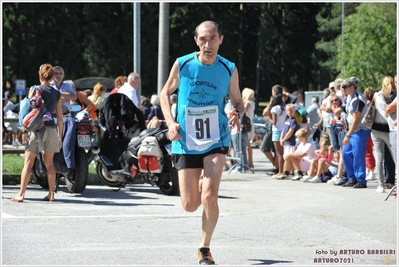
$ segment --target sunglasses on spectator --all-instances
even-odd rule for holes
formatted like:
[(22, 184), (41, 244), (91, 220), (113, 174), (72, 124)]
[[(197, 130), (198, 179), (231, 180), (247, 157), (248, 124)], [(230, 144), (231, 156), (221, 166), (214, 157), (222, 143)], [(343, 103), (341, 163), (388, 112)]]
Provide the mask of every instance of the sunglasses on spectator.
[(339, 100), (338, 99), (334, 99), (330, 102), (334, 102)]

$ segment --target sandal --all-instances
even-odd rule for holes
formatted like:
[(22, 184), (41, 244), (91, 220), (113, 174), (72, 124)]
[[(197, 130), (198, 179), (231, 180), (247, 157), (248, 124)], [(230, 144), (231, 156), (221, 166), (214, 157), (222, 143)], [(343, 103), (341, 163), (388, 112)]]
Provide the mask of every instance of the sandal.
[(24, 199), (18, 199), (14, 197), (13, 198), (12, 196), (11, 201), (14, 202), (20, 203), (24, 201)]
[(52, 199), (52, 200), (47, 196), (46, 196), (41, 200), (45, 201), (54, 202), (55, 200), (56, 199)]

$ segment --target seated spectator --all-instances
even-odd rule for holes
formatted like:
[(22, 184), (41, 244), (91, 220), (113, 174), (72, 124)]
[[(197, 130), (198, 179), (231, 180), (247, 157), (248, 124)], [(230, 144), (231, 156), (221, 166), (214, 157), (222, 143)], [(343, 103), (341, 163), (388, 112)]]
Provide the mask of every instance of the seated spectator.
[(277, 177), (277, 179), (284, 179), (289, 178), (290, 170), (295, 169), (296, 173), (290, 180), (298, 180), (302, 178), (304, 174), (303, 175), (303, 170), (309, 170), (312, 158), (313, 159), (318, 157), (315, 153), (316, 148), (314, 144), (308, 139), (308, 134), (306, 130), (302, 128), (298, 130), (295, 134), (299, 141), (300, 142), (298, 146), (295, 151), (290, 153), (284, 154), (285, 159), (284, 166), (284, 173), (280, 176)]
[(319, 166), (316, 176), (310, 179), (309, 182), (314, 183), (322, 182), (326, 182), (328, 181), (337, 174), (340, 157), (340, 153), (338, 152), (334, 152), (332, 161), (330, 161), (326, 159), (320, 159), (323, 161)]
[(321, 151), (319, 151), (315, 154), (318, 154), (318, 158), (313, 160), (310, 170), (308, 175), (303, 177), (302, 181), (305, 182), (317, 183), (322, 182), (326, 182), (333, 177), (337, 175), (340, 157), (340, 152), (332, 152), (334, 148), (330, 145), (326, 151), (326, 147), (322, 147)]
[(332, 159), (332, 146), (323, 145), (319, 150), (318, 148), (315, 152), (315, 153), (317, 156), (317, 158), (311, 160), (310, 169), (309, 167), (308, 175), (302, 177), (304, 178), (300, 179), (304, 182), (308, 182), (310, 178), (311, 178), (317, 173), (319, 162), (319, 160), (324, 158), (330, 160)]

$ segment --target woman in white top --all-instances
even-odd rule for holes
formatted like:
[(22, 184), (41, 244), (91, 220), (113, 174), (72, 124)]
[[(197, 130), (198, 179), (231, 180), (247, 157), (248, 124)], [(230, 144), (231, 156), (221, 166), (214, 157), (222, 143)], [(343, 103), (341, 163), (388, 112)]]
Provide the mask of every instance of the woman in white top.
[(248, 134), (248, 139), (246, 149), (247, 159), (248, 165), (250, 168), (254, 168), (253, 161), (253, 153), (251, 144), (254, 138), (255, 134), (255, 129), (253, 121), (254, 115), (255, 106), (254, 99), (254, 94), (255, 94), (254, 90), (249, 88), (245, 88), (242, 92), (242, 97), (244, 104), (244, 105), (246, 111), (246, 115), (250, 118), (251, 122), (251, 130)]
[[(376, 192), (385, 193), (385, 182), (386, 184), (384, 173), (384, 163), (388, 162), (384, 158), (385, 153), (385, 149), (387, 146), (389, 150), (392, 157), (392, 152), (390, 144), (389, 133), (390, 131), (388, 121), (388, 115), (384, 112), (387, 105), (387, 98), (391, 92), (394, 87), (394, 82), (393, 78), (389, 76), (385, 76), (382, 80), (382, 89), (374, 94), (374, 98), (376, 109), (377, 110), (375, 116), (371, 131), (371, 137), (374, 144), (373, 148), (373, 152), (376, 162), (376, 174), (379, 184), (377, 187)], [(387, 166), (390, 170), (395, 169), (395, 166)]]
[(278, 173), (271, 177), (275, 178), (278, 176), (283, 174), (284, 159), (283, 158), (283, 147), (280, 143), (280, 136), (282, 131), (284, 127), (287, 114), (285, 110), (285, 105), (281, 94), (271, 96), (271, 102), (269, 107), (271, 108), (266, 117), (266, 120), (272, 123), (272, 140), (275, 148), (278, 165)]

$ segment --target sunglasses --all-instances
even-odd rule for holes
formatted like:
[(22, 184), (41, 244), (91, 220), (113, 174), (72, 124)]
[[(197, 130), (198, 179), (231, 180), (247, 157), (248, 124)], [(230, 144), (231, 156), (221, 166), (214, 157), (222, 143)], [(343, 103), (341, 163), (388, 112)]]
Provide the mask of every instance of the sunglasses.
[(350, 86), (343, 86), (340, 88), (345, 89), (349, 87)]
[(330, 102), (334, 102), (339, 100), (338, 99), (334, 99)]

